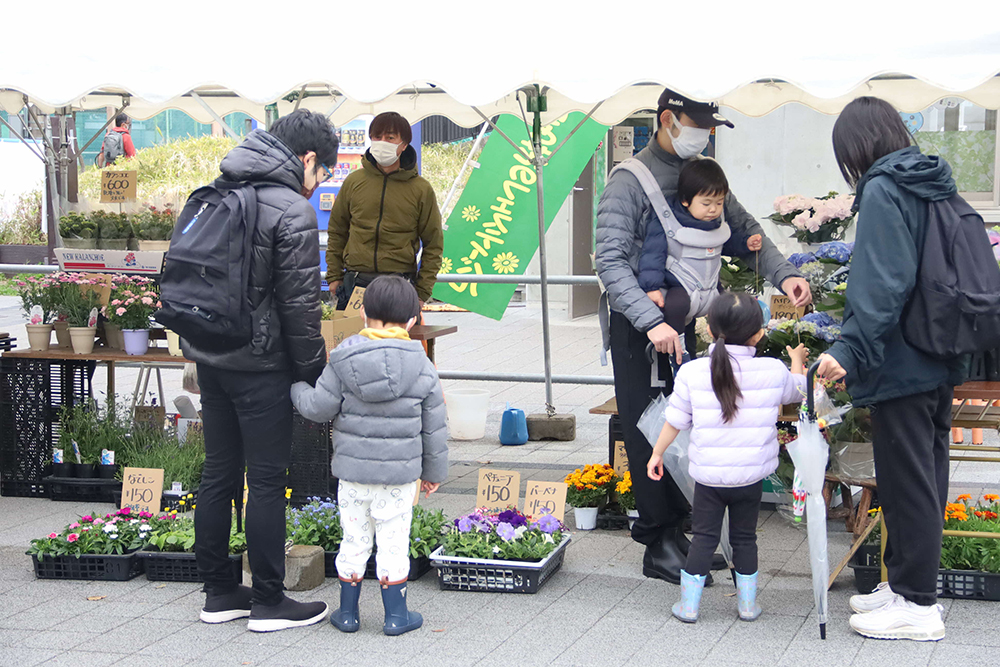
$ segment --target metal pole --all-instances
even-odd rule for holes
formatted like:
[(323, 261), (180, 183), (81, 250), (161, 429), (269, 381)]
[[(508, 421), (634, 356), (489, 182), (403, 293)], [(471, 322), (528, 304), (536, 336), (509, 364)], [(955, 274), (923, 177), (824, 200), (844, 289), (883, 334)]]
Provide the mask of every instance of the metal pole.
[[(441, 370), (437, 373), (442, 380), (482, 381), (527, 383), (542, 383), (546, 381), (546, 377), (541, 374), (507, 373), (499, 373), (468, 371), (453, 371)], [(566, 384), (593, 385), (604, 385), (613, 386), (614, 382), (613, 376), (556, 375), (550, 377), (551, 383)]]
[(467, 157), (453, 183), (447, 195), (441, 210), (442, 216), (446, 217), (453, 198), (457, 190), (459, 183), (471, 161), (473, 156), (481, 145), (489, 127), (489, 123), (484, 123), (481, 130), (474, 143)]
[(15, 128), (2, 117), (0, 117), (0, 123), (7, 127), (10, 132), (16, 135), (19, 140), (39, 159), (45, 163), (45, 157), (40, 153), (36, 149), (31, 143), (23, 137), (21, 132)]
[(129, 105), (129, 98), (126, 97), (121, 107), (116, 110), (115, 114), (108, 119), (105, 123), (79, 151), (81, 157), (88, 147), (99, 137), (103, 137), (103, 134), (110, 124), (116, 120), (118, 114), (122, 113)]
[[(540, 276), (526, 275), (478, 274), (437, 274), (436, 281), (440, 283), (454, 283), (458, 284), (467, 283), (508, 284), (541, 284)], [(548, 275), (546, 281), (550, 285), (591, 285), (600, 286), (599, 277), (594, 275)], [(977, 450), (982, 449), (978, 445)]]
[(219, 123), (225, 132), (238, 141), (242, 139), (224, 120), (221, 116), (204, 101), (196, 92), (192, 91), (189, 95), (198, 102), (210, 115), (215, 121)]
[(542, 311), (543, 347), (546, 412), (550, 417), (556, 413), (553, 403), (551, 361), (551, 351), (547, 272), (547, 263), (545, 233), (545, 215), (543, 177), (545, 159), (542, 154), (541, 135), (541, 114), (540, 105), (536, 103), (534, 115), (532, 138), (534, 157), (534, 162), (536, 169), (536, 188), (538, 207), (539, 250), (539, 265)]

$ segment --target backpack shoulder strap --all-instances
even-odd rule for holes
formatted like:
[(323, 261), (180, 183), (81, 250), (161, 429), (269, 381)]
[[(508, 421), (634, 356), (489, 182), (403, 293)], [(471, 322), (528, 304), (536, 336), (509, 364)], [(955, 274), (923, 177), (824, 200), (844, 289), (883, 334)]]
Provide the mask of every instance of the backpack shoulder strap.
[(677, 224), (674, 216), (655, 178), (646, 165), (636, 158), (629, 158), (618, 164), (611, 173), (621, 169), (629, 172), (636, 178), (657, 217), (665, 231), (669, 231)]

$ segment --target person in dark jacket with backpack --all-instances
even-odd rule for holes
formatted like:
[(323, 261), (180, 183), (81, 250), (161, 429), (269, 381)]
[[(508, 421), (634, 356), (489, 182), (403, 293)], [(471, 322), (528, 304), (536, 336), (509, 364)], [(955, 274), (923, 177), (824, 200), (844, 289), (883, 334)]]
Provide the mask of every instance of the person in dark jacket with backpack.
[[(285, 471), (289, 464), (292, 434), (291, 385), (298, 380), (314, 384), (325, 366), (326, 352), (320, 329), (320, 281), (317, 218), (307, 198), (330, 175), (326, 165), (335, 163), (339, 145), (332, 126), (324, 115), (300, 110), (278, 120), (268, 132), (255, 130), (223, 159), (221, 182), (256, 184), (257, 209), (249, 271), (249, 304), (253, 314), (253, 340), (239, 348), (223, 350), (184, 339), (184, 356), (197, 363), (204, 425), (206, 456), (195, 519), (196, 537), (195, 550), (207, 597), (200, 620), (212, 624), (249, 616), (248, 630), (264, 632), (318, 623), (328, 614), (325, 602), (301, 603), (284, 596), (285, 554)], [(234, 495), (242, 484), (244, 461), (249, 494), (246, 515), (246, 532), (253, 588), (239, 587), (227, 556)]]
[(833, 127), (833, 147), (843, 176), (856, 189), (857, 235), (851, 265), (841, 337), (822, 358), (818, 373), (832, 380), (844, 377), (855, 404), (872, 406), (873, 442), (877, 484), (888, 537), (885, 559), (889, 580), (870, 594), (853, 596), (851, 627), (868, 638), (936, 640), (944, 638), (944, 625), (936, 598), (942, 532), (949, 477), (949, 441), (953, 388), (964, 381), (966, 359), (937, 360), (915, 348), (905, 339), (900, 320), (917, 282), (922, 247), (928, 230), (928, 205), (954, 197), (958, 193), (949, 165), (941, 157), (924, 155), (914, 144), (898, 112), (889, 103), (874, 97), (861, 97), (848, 104)]

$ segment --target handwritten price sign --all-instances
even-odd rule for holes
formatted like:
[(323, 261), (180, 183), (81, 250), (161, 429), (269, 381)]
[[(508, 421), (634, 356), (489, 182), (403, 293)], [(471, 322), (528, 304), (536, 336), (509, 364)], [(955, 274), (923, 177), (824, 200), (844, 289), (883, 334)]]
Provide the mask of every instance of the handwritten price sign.
[(119, 203), (136, 200), (137, 171), (110, 171), (106, 170), (101, 172), (101, 188), (100, 203)]
[(503, 509), (510, 505), (517, 507), (519, 503), (520, 477), (519, 472), (486, 469), (480, 469), (479, 475), (476, 506), (492, 509)]
[(621, 477), (629, 470), (627, 453), (625, 449), (625, 443), (622, 441), (615, 441), (613, 467), (617, 475)]
[(360, 310), (363, 304), (363, 299), (366, 289), (363, 287), (355, 287), (352, 293), (345, 310), (349, 316), (354, 315), (360, 315)]
[(772, 295), (770, 302), (771, 317), (774, 319), (799, 319), (805, 315), (805, 307), (796, 308), (788, 297), (783, 295)]
[(527, 485), (525, 497), (524, 514), (535, 519), (539, 518), (545, 511), (551, 514), (560, 521), (564, 521), (567, 485), (561, 482), (551, 482), (529, 481)]
[(129, 507), (133, 512), (147, 512), (155, 514), (160, 511), (163, 486), (164, 470), (160, 469), (136, 468), (126, 467), (123, 472), (123, 485), (121, 503), (121, 508)]

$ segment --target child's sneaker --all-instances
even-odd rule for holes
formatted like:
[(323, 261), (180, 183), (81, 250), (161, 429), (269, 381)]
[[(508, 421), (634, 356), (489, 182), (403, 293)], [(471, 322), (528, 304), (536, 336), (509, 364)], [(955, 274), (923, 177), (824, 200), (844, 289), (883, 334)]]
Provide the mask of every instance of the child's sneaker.
[(945, 637), (945, 628), (941, 615), (942, 607), (938, 605), (924, 606), (915, 604), (898, 595), (894, 595), (893, 599), (880, 608), (871, 612), (855, 614), (850, 619), (851, 628), (863, 636), (878, 639), (908, 639), (918, 641), (937, 641)]
[(877, 610), (893, 600), (896, 595), (890, 588), (888, 582), (880, 582), (873, 592), (863, 595), (855, 595), (850, 598), (849, 604), (853, 611), (857, 613), (868, 613)]

